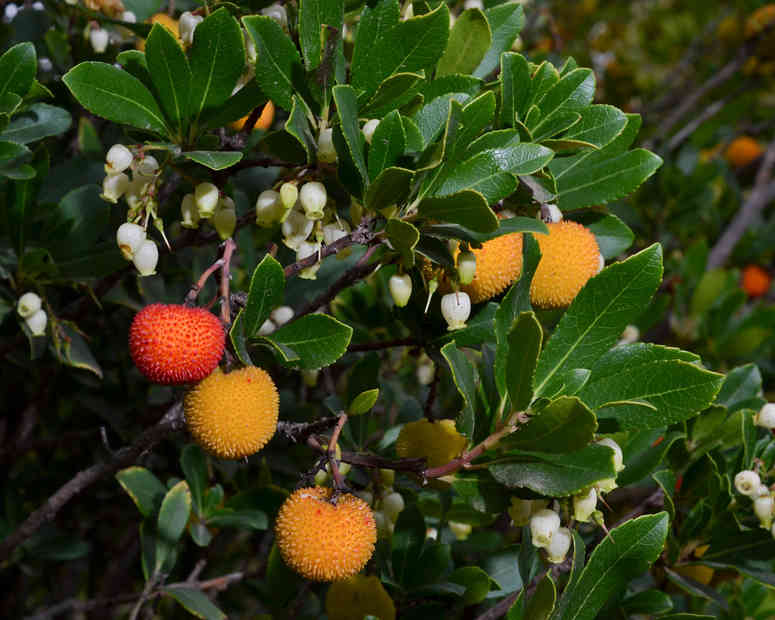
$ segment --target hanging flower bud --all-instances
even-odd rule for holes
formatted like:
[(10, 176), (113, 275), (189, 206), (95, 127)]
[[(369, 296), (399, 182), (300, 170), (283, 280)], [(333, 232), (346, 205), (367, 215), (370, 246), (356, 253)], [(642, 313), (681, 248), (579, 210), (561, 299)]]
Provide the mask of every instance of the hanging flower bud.
[(755, 472), (751, 470), (744, 470), (737, 473), (734, 480), (735, 487), (739, 493), (750, 496), (753, 496), (758, 493), (761, 482), (759, 475)]
[(34, 313), (25, 319), (26, 324), (34, 336), (41, 336), (45, 333), (47, 322), (47, 314), (43, 309), (39, 309)]
[(289, 306), (279, 306), (270, 313), (270, 317), (275, 324), (279, 327), (289, 322), (293, 318), (294, 314), (293, 309)]
[(362, 129), (363, 134), (367, 143), (371, 144), (373, 137), (375, 131), (381, 120), (376, 119), (372, 119), (367, 121), (364, 125)]
[(597, 481), (594, 485), (600, 495), (601, 494), (608, 493), (618, 487), (617, 483), (615, 478), (608, 478)]
[(158, 262), (159, 252), (156, 244), (152, 239), (147, 239), (139, 246), (132, 259), (134, 264), (141, 276), (147, 276), (155, 274), (155, 269)]
[(388, 538), (392, 535), (394, 528), (393, 522), (389, 519), (386, 516), (382, 511), (378, 510), (373, 512), (373, 515), (376, 526), (378, 538)]
[(182, 13), (179, 19), (178, 24), (179, 35), (182, 42), (187, 46), (192, 45), (196, 27), (203, 21), (203, 17), (195, 15), (188, 11)]
[(121, 16), (121, 20), (128, 23), (136, 23), (137, 19), (135, 13), (127, 10), (123, 12)]
[(528, 525), (533, 509), (532, 501), (515, 497), (511, 497), (511, 505), (507, 511), (514, 525), (518, 527)]
[(259, 328), (258, 333), (259, 336), (265, 336), (270, 334), (276, 331), (277, 327), (274, 322), (270, 319), (266, 319)]
[(301, 212), (294, 209), (288, 215), (282, 225), (283, 243), (291, 249), (297, 250), (300, 244), (305, 241), (312, 231), (314, 225), (314, 221), (310, 220)]
[(470, 284), (473, 280), (476, 272), (476, 258), (473, 252), (468, 251), (459, 253), (457, 261), (458, 276), (461, 284), (466, 285)]
[(127, 147), (122, 144), (114, 144), (109, 150), (106, 156), (105, 171), (108, 174), (117, 174), (123, 172), (130, 167), (133, 161), (134, 157), (132, 153)]
[(265, 190), (258, 196), (255, 207), (256, 215), (256, 224), (262, 227), (270, 227), (281, 220), (286, 211), (281, 200), (281, 195), (277, 192), (273, 190)]
[(320, 369), (302, 369), (301, 374), (304, 385), (311, 388), (316, 386), (317, 384)]
[(195, 189), (195, 200), (199, 214), (202, 219), (207, 219), (211, 217), (216, 210), (220, 197), (218, 188), (213, 183), (205, 182), (197, 185)]
[(469, 317), (471, 309), (471, 303), (468, 294), (464, 292), (455, 292), (443, 296), (441, 300), (441, 312), (448, 324), (448, 330), (451, 331), (466, 327), (466, 322)]
[(193, 193), (188, 193), (183, 198), (181, 205), (181, 214), (182, 218), (181, 225), (185, 228), (194, 229), (198, 228), (200, 218)]
[(100, 197), (105, 200), (114, 204), (126, 193), (130, 186), (130, 181), (128, 176), (122, 172), (117, 174), (108, 174), (103, 180), (103, 188)]
[(775, 501), (771, 495), (763, 495), (755, 498), (753, 502), (754, 513), (760, 521), (761, 527), (768, 529), (772, 526), (773, 510), (775, 507)]
[(775, 428), (775, 403), (766, 403), (756, 414), (754, 418), (754, 423), (759, 426), (769, 429)]
[(89, 40), (94, 51), (99, 54), (103, 53), (106, 51), (109, 41), (109, 34), (105, 29), (99, 28), (92, 28), (89, 33)]
[(275, 3), (261, 10), (261, 14), (269, 17), (280, 24), (283, 28), (287, 28), (287, 13), (285, 7), (278, 3)]
[(380, 480), (384, 486), (389, 487), (393, 485), (395, 480), (395, 471), (391, 469), (380, 468), (379, 470)]
[[(301, 241), (296, 251), (296, 260), (299, 261), (318, 254), (321, 247), (320, 243), (314, 243), (306, 241)], [(299, 277), (303, 279), (308, 279), (312, 280), (316, 279), (316, 274), (321, 265), (319, 261), (314, 264), (301, 270)]]
[(574, 520), (581, 522), (590, 522), (590, 517), (596, 508), (597, 500), (597, 490), (593, 487), (586, 492), (573, 496)]
[(407, 274), (399, 275), (394, 273), (389, 280), (389, 290), (394, 302), (397, 307), (404, 307), (407, 305), (412, 293), (412, 282), (411, 277)]
[(449, 521), (449, 527), (451, 531), (455, 537), (458, 541), (462, 541), (466, 540), (469, 536), (472, 530), (472, 526), (470, 524), (461, 522)]
[(636, 326), (632, 325), (627, 325), (623, 331), (620, 338), (618, 342), (619, 345), (626, 344), (631, 344), (636, 342), (640, 339), (640, 334), (639, 330)]
[(17, 303), (17, 312), (21, 318), (27, 319), (41, 309), (42, 301), (40, 297), (35, 292), (27, 292), (20, 297)]
[(297, 185), (294, 183), (289, 183), (287, 182), (282, 184), (280, 191), (280, 199), (286, 211), (291, 209), (295, 206), (298, 199), (299, 193)]
[(597, 444), (611, 448), (614, 452), (614, 463), (615, 471), (619, 472), (625, 468), (623, 464), (623, 454), (621, 449), (617, 442), (610, 438), (602, 438), (596, 442)]
[(537, 547), (548, 547), (555, 533), (560, 527), (561, 522), (558, 513), (549, 509), (542, 509), (533, 514), (530, 520), (530, 525), (532, 544)]
[(219, 203), (219, 205), (212, 217), (212, 223), (215, 229), (218, 233), (221, 240), (225, 240), (232, 236), (236, 228), (237, 217), (236, 216), (236, 211), (233, 200), (228, 197), (224, 197)]
[(322, 219), (324, 216), (324, 210), (327, 200), (327, 192), (325, 186), (319, 182), (314, 181), (303, 184), (299, 193), (299, 201), (306, 214), (309, 219), (314, 220)]
[(320, 130), (317, 147), (318, 148), (317, 155), (318, 160), (324, 163), (335, 163), (337, 160), (337, 155), (333, 141), (333, 130), (330, 128), (326, 128)]
[(156, 173), (159, 168), (158, 160), (151, 155), (146, 155), (136, 162), (135, 173), (143, 177), (151, 177)]
[(553, 535), (549, 544), (546, 548), (548, 561), (557, 564), (563, 562), (570, 548), (572, 537), (569, 529), (565, 527), (560, 527)]
[(141, 226), (137, 224), (127, 222), (120, 225), (117, 230), (116, 237), (118, 246), (126, 260), (132, 260), (135, 254), (146, 239), (146, 230)]

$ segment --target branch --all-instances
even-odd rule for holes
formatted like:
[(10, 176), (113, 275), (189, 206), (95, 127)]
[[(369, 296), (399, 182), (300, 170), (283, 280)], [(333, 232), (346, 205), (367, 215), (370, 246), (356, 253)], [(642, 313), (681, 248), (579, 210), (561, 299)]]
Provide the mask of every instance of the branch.
[(340, 492), (346, 487), (343, 476), (340, 471), (336, 457), (336, 450), (338, 439), (342, 429), (348, 418), (347, 414), (343, 412), (338, 415), (337, 423), (330, 438), (327, 449), (327, 456), (334, 482), (334, 487), (336, 492)]
[(375, 455), (355, 453), (356, 452), (342, 452), (340, 460), (343, 462), (358, 466), (379, 469), (391, 469), (395, 471), (405, 471), (420, 474), (426, 469), (427, 464), (425, 458), (417, 458), (391, 459)]
[(708, 260), (708, 269), (719, 268), (726, 262), (735, 246), (760, 212), (775, 195), (775, 183), (771, 183), (772, 173), (775, 166), (775, 139), (769, 144), (757, 173), (754, 186), (748, 198), (732, 220), (724, 233), (711, 250)]
[(669, 152), (674, 150), (693, 134), (698, 127), (721, 111), (728, 101), (750, 88), (750, 84), (746, 84), (746, 86), (735, 91), (710, 105), (700, 114), (688, 123), (669, 140), (665, 150)]
[(14, 549), (28, 539), (45, 524), (53, 520), (61, 509), (77, 495), (98, 481), (135, 462), (140, 455), (183, 426), (182, 404), (178, 402), (169, 409), (159, 422), (145, 431), (129, 446), (122, 448), (113, 454), (109, 461), (93, 465), (77, 474), (50, 496), (42, 506), (29, 515), (27, 519), (13, 532), (0, 542), (0, 562), (6, 560)]
[(294, 276), (303, 269), (311, 266), (329, 256), (336, 253), (345, 248), (355, 244), (368, 245), (373, 241), (375, 235), (371, 229), (371, 220), (367, 220), (359, 225), (355, 230), (333, 243), (327, 245), (322, 248), (319, 254), (315, 254), (285, 267), (284, 272), (286, 279)]
[(338, 418), (337, 416), (330, 416), (310, 423), (292, 422), (279, 421), (277, 427), (277, 433), (294, 443), (301, 443), (306, 441), (309, 436), (328, 429), (336, 425)]
[(230, 263), (237, 246), (232, 238), (228, 238), (225, 242), (223, 257), (223, 266), (221, 274), (221, 319), (225, 326), (231, 325), (230, 298), (229, 292), (230, 284)]
[(479, 616), (477, 616), (475, 620), (495, 620), (504, 616), (519, 597), (523, 589), (520, 589), (513, 592), (505, 598)]

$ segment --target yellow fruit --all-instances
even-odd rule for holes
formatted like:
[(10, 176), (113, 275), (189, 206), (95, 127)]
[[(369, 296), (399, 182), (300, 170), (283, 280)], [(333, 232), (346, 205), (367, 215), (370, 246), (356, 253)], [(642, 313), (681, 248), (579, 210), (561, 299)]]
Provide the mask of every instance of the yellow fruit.
[(547, 224), (549, 234), (534, 234), (542, 255), (531, 285), (531, 303), (540, 308), (562, 308), (568, 306), (588, 280), (597, 273), (599, 266), (599, 249), (594, 235), (590, 230), (575, 222), (565, 220), (560, 222)]
[(250, 366), (225, 374), (218, 368), (187, 394), (184, 401), (186, 422), (193, 437), (205, 450), (220, 458), (237, 459), (253, 454), (262, 448), (274, 434), (277, 426), (279, 407), (279, 397), (274, 383), (268, 373), (257, 367)]
[[(178, 21), (173, 18), (166, 13), (156, 13), (150, 18), (149, 22), (152, 24), (158, 23), (169, 31), (175, 38), (179, 45), (183, 45), (179, 35)], [(145, 51), (145, 39), (137, 39), (136, 48), (141, 51)]]
[(482, 248), (472, 250), (476, 258), (476, 271), (473, 281), (468, 285), (461, 287), (470, 297), (473, 304), (492, 298), (502, 292), (520, 276), (522, 267), (522, 235), (518, 233), (510, 233), (495, 238), (482, 244)]
[(395, 620), (396, 616), (395, 605), (377, 577), (373, 576), (356, 575), (348, 579), (335, 582), (329, 587), (326, 597), (326, 610), (329, 620), (361, 620), (368, 615), (372, 615), (383, 620)]
[[(260, 130), (268, 130), (271, 126), (274, 118), (275, 110), (274, 103), (270, 100), (265, 105), (261, 113), (254, 126), (253, 131)], [(240, 132), (244, 127), (250, 115), (247, 115), (231, 124), (232, 128)]]
[(84, 4), (88, 8), (93, 10), (100, 11), (104, 14), (116, 18), (120, 18), (124, 11), (124, 7), (121, 0), (85, 0)]
[(305, 578), (317, 581), (336, 581), (349, 578), (362, 570), (372, 555), (377, 537), (376, 523), (370, 507), (362, 499), (350, 494), (343, 494), (331, 502), (332, 488), (309, 487), (300, 489), (291, 494), (280, 509), (275, 527), (278, 548), (285, 563)]
[(758, 141), (748, 136), (743, 135), (735, 139), (730, 143), (725, 152), (725, 158), (732, 166), (740, 168), (748, 165), (762, 155), (763, 150)]
[(714, 569), (704, 565), (692, 565), (690, 566), (674, 566), (673, 569), (679, 574), (694, 580), (704, 585), (708, 585), (713, 577), (714, 573)]
[(432, 422), (424, 419), (405, 424), (396, 440), (396, 455), (401, 458), (426, 458), (428, 467), (436, 467), (447, 463), (461, 454), (466, 444), (466, 438), (457, 431), (453, 420), (448, 419)]

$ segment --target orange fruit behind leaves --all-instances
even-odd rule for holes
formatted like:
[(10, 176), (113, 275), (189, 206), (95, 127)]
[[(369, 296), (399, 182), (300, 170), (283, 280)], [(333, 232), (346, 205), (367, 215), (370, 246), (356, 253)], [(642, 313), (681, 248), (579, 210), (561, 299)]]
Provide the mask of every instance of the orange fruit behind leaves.
[(758, 158), (764, 152), (758, 141), (748, 136), (740, 136), (731, 142), (727, 148), (724, 155), (726, 160), (734, 167), (739, 168), (746, 166)]
[[(265, 104), (261, 113), (254, 126), (253, 131), (260, 130), (266, 131), (270, 128), (274, 119), (275, 109), (274, 103), (270, 100)], [(232, 123), (231, 126), (235, 131), (242, 131), (250, 115), (247, 115)]]
[(769, 290), (772, 282), (772, 278), (768, 272), (758, 265), (753, 264), (749, 264), (742, 270), (741, 287), (749, 297), (758, 297), (766, 294)]
[[(166, 13), (156, 13), (148, 20), (152, 24), (159, 24), (168, 30), (175, 38), (179, 45), (182, 45), (179, 33), (178, 21)], [(146, 42), (144, 38), (139, 38), (136, 44), (136, 48), (140, 51), (144, 51)]]

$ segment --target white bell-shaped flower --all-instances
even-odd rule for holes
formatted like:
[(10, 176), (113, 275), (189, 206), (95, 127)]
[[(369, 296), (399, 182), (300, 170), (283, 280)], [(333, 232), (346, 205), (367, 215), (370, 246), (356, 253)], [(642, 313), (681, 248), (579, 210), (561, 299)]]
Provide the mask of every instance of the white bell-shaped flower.
[(769, 429), (775, 428), (775, 403), (766, 403), (757, 413), (754, 418), (754, 423), (759, 426)]
[(572, 539), (571, 534), (569, 529), (565, 527), (560, 527), (553, 535), (549, 544), (546, 548), (548, 561), (555, 564), (562, 563), (565, 559), (570, 547)]
[(25, 319), (26, 324), (34, 336), (40, 336), (45, 333), (47, 322), (47, 314), (43, 309), (39, 309), (34, 313)]
[(127, 222), (120, 225), (117, 229), (116, 238), (118, 246), (126, 260), (132, 260), (135, 254), (146, 239), (147, 238), (146, 231), (142, 226), (134, 223)]
[(294, 316), (294, 312), (291, 307), (286, 305), (287, 306), (280, 306), (276, 308), (270, 313), (270, 317), (275, 324), (279, 327), (289, 322)]
[(126, 171), (131, 165), (134, 159), (132, 152), (124, 144), (114, 144), (108, 151), (106, 157), (105, 170), (107, 174), (116, 174)]
[(312, 231), (314, 226), (314, 222), (306, 217), (303, 212), (294, 209), (288, 215), (282, 224), (283, 243), (288, 247), (296, 251), (300, 244), (305, 241)]
[(25, 319), (31, 316), (41, 309), (42, 303), (40, 296), (33, 292), (27, 292), (18, 299), (17, 306), (17, 312), (19, 316)]
[(109, 41), (109, 33), (104, 28), (92, 28), (89, 33), (89, 40), (94, 51), (99, 54), (103, 53), (106, 51)]
[(394, 302), (397, 307), (404, 307), (407, 305), (412, 293), (412, 282), (411, 278), (408, 274), (398, 275), (400, 274), (395, 274), (390, 277), (388, 284), (389, 290)]
[(469, 251), (459, 253), (457, 260), (457, 266), (460, 283), (464, 285), (470, 284), (474, 279), (476, 271), (476, 258), (474, 253)]
[(370, 144), (372, 143), (373, 136), (376, 129), (380, 122), (380, 119), (370, 119), (363, 125), (362, 132), (367, 143)]
[(551, 509), (542, 509), (533, 514), (530, 519), (530, 527), (532, 542), (533, 546), (547, 548), (548, 547), (555, 533), (560, 527), (561, 523), (559, 514)]
[(185, 228), (194, 229), (198, 228), (200, 218), (198, 209), (196, 205), (195, 197), (193, 193), (188, 193), (183, 198), (181, 205), (181, 225)]
[(262, 227), (270, 227), (281, 220), (285, 214), (286, 210), (281, 199), (281, 194), (273, 190), (265, 190), (258, 196), (255, 207), (256, 215), (256, 224)]
[(596, 508), (597, 502), (597, 490), (593, 487), (586, 492), (576, 495), (573, 498), (574, 520), (581, 522), (589, 522), (592, 514)]
[(114, 204), (130, 189), (130, 181), (128, 176), (124, 173), (118, 173), (116, 174), (108, 174), (103, 180), (102, 192), (99, 196), (103, 199)]
[(317, 148), (317, 156), (318, 160), (324, 163), (335, 163), (337, 160), (337, 155), (333, 140), (333, 130), (330, 128), (321, 129), (318, 139)]
[(755, 472), (751, 470), (744, 470), (737, 473), (734, 479), (735, 488), (742, 494), (750, 496), (755, 496), (758, 492), (761, 482), (759, 475)]
[(318, 220), (324, 218), (324, 210), (327, 200), (327, 191), (324, 185), (316, 181), (304, 183), (299, 192), (299, 201), (307, 217), (312, 220)]
[(146, 239), (140, 246), (135, 253), (132, 260), (134, 264), (141, 276), (147, 276), (155, 274), (155, 269), (158, 262), (159, 255), (158, 248), (155, 242), (150, 239)]
[(466, 327), (466, 322), (470, 315), (471, 307), (471, 303), (470, 298), (467, 293), (458, 291), (443, 296), (441, 300), (441, 312), (448, 324), (448, 330), (451, 331)]
[(204, 182), (197, 185), (195, 189), (195, 201), (201, 218), (206, 219), (210, 218), (214, 213), (218, 205), (220, 198), (220, 194), (218, 188), (213, 184), (208, 182)]

